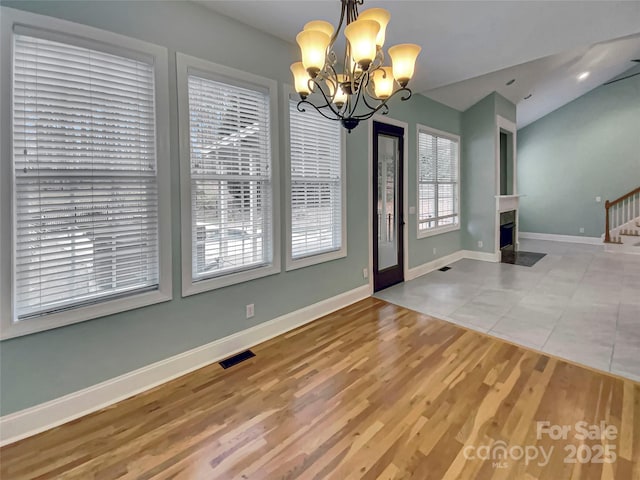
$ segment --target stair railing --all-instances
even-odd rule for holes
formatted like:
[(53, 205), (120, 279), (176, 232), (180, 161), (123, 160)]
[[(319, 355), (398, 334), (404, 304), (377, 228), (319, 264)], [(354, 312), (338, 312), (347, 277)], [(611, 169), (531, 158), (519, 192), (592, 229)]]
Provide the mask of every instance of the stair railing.
[(605, 243), (612, 243), (610, 232), (616, 228), (632, 220), (640, 215), (640, 187), (639, 187), (612, 201), (605, 201)]

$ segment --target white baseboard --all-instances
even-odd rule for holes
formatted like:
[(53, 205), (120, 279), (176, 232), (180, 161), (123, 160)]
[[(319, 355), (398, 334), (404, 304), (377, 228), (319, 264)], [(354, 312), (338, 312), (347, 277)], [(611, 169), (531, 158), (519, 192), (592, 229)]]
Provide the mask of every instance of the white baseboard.
[(490, 252), (485, 252), (466, 250), (462, 250), (463, 258), (496, 263), (501, 261), (501, 252), (494, 253)]
[(220, 360), (282, 334), (370, 296), (369, 285), (363, 286), (311, 305), (191, 350), (53, 400), (7, 415), (0, 417), (0, 447), (60, 425), (103, 408)]
[(463, 258), (463, 251), (458, 251), (429, 262), (410, 269), (407, 271), (407, 275), (405, 277), (405, 281), (411, 280), (431, 272), (457, 261)]
[(570, 243), (574, 243), (596, 245), (602, 245), (602, 239), (599, 237), (573, 236), (569, 235), (547, 234), (528, 232), (519, 232), (519, 239), (531, 239), (551, 241)]
[(405, 276), (405, 281), (409, 281), (429, 273), (433, 271), (455, 262), (464, 258), (490, 262), (499, 262), (501, 258), (500, 252), (496, 253), (482, 252), (467, 250), (460, 250), (450, 254), (439, 258), (427, 263), (415, 267), (408, 270)]

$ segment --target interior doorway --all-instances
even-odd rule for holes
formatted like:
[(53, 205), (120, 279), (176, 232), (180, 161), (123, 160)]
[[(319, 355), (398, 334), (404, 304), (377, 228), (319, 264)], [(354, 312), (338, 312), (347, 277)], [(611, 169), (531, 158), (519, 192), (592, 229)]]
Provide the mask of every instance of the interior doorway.
[(499, 137), (500, 173), (500, 195), (514, 195), (515, 191), (514, 184), (514, 168), (513, 133), (504, 129), (500, 129)]

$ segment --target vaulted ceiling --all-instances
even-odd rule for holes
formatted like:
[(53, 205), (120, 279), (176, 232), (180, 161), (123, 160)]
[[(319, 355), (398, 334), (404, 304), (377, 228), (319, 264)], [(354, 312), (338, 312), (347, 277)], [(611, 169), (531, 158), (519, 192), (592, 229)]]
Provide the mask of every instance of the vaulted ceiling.
[[(545, 115), (633, 66), (631, 59), (640, 57), (640, 1), (438, 1), (366, 0), (363, 8), (382, 6), (391, 12), (391, 21), (387, 29), (387, 45), (410, 42), (420, 44), (423, 48), (411, 86), (413, 90), (463, 111), (494, 89), (518, 105), (518, 125), (523, 126)], [(293, 43), (296, 35), (308, 20), (322, 19), (337, 24), (341, 4), (337, 0), (259, 1), (240, 0), (228, 1), (196, 0), (206, 7)], [(578, 74), (589, 71), (587, 78), (578, 81)], [(517, 80), (509, 86), (505, 85), (511, 79)]]

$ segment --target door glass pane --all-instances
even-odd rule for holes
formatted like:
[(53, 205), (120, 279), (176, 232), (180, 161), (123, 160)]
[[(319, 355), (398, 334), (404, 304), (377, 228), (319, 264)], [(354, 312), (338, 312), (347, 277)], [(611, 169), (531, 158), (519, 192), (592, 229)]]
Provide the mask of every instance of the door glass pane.
[(378, 195), (377, 204), (378, 234), (378, 271), (398, 265), (397, 217), (398, 203), (396, 198), (398, 183), (398, 138), (379, 134), (378, 139)]

